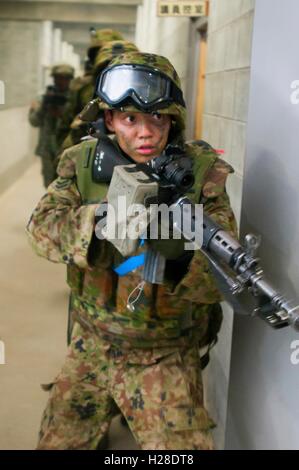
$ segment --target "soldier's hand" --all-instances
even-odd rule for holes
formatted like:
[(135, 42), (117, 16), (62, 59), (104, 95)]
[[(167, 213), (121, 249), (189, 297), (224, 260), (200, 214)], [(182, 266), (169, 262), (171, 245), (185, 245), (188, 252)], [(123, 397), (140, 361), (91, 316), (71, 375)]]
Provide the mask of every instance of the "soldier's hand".
[(70, 127), (72, 130), (76, 130), (83, 126), (86, 126), (86, 122), (82, 121), (79, 117), (80, 116), (76, 116), (70, 125)]
[(39, 109), (40, 105), (41, 104), (37, 101), (35, 100), (31, 102), (30, 109), (34, 111), (37, 111)]
[(186, 240), (182, 239), (168, 239), (148, 240), (148, 243), (151, 249), (158, 252), (166, 258), (164, 259), (174, 260), (182, 256), (185, 252), (184, 247)]
[(174, 238), (174, 233), (170, 222), (169, 227), (163, 228), (161, 223), (158, 223), (158, 229), (157, 234), (153, 231), (153, 236), (157, 235), (157, 238), (151, 238), (150, 228), (148, 226), (147, 235), (147, 241), (151, 249), (158, 252), (163, 255), (166, 259), (173, 260), (178, 258), (184, 254), (185, 250), (185, 243), (186, 241), (183, 237), (179, 238)]

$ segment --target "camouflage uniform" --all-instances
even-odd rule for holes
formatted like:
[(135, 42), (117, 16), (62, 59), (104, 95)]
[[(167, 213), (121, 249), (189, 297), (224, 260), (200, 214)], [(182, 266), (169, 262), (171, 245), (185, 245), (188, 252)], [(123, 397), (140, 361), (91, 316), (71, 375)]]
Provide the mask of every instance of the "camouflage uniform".
[[(51, 185), (33, 213), (27, 228), (29, 238), (36, 252), (54, 262), (62, 262), (68, 264), (68, 281), (75, 299), (76, 324), (65, 364), (51, 387), (50, 398), (43, 417), (38, 449), (95, 449), (108, 428), (112, 417), (117, 413), (115, 404), (119, 407), (142, 449), (213, 449), (210, 430), (214, 425), (204, 408), (199, 351), (199, 343), (206, 334), (209, 317), (215, 303), (221, 299), (205, 257), (199, 251), (195, 252), (186, 272), (177, 279), (167, 276), (163, 285), (153, 285), (146, 283), (142, 300), (134, 312), (127, 311), (127, 298), (141, 280), (141, 268), (137, 269), (124, 276), (117, 276), (112, 268), (124, 260), (111, 243), (105, 240), (99, 240), (94, 236), (96, 202), (83, 203), (77, 180), (78, 162), (91, 142), (83, 142), (63, 152), (58, 168), (59, 178)], [(205, 211), (232, 233), (236, 230), (234, 218), (225, 189), (225, 180), (233, 168), (215, 156), (215, 152), (196, 145), (185, 144), (185, 151), (193, 160), (196, 181), (192, 197), (194, 201), (203, 200)], [(168, 61), (157, 56), (147, 55), (146, 60), (151, 58), (151, 64), (168, 74), (179, 85), (179, 80)], [(167, 109), (174, 119), (173, 127), (177, 132), (183, 128), (184, 114), (181, 105), (171, 105)], [(139, 63), (145, 55), (128, 54), (113, 61)], [(198, 179), (203, 161), (211, 158), (212, 163), (202, 179)], [(108, 187), (104, 185), (99, 185), (98, 201), (102, 199)], [(147, 249), (139, 246), (137, 252)]]
[(100, 338), (97, 334), (87, 330), (76, 324), (71, 345), (64, 365), (60, 373), (56, 378), (52, 387), (50, 400), (43, 416), (38, 449), (96, 449), (99, 442), (108, 430), (110, 421), (119, 412), (115, 407), (115, 402), (126, 418), (136, 440), (143, 449), (212, 449), (212, 442), (209, 431), (213, 424), (202, 405), (203, 397), (201, 374), (198, 364), (198, 346), (154, 348), (147, 350), (122, 349)]
[[(48, 86), (45, 95), (37, 99), (38, 105), (36, 108), (30, 108), (29, 113), (29, 121), (32, 126), (41, 128), (40, 129), (38, 142), (35, 153), (40, 156), (42, 160), (42, 172), (45, 188), (56, 178), (56, 168), (54, 162), (59, 147), (57, 141), (57, 125), (58, 119), (69, 98), (70, 94), (69, 90), (63, 92), (58, 90), (55, 86)], [(62, 76), (73, 77), (74, 71), (72, 67), (68, 65), (59, 65), (52, 68), (52, 76)], [(59, 101), (56, 103), (46, 102), (47, 99), (51, 99), (53, 96)]]

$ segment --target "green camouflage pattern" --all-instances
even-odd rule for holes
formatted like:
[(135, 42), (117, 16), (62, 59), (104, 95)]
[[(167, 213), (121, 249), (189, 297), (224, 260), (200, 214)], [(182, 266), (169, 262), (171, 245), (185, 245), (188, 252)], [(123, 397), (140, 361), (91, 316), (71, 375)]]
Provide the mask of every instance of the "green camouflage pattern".
[(138, 52), (138, 49), (134, 43), (127, 41), (118, 41), (114, 40), (116, 41), (112, 41), (105, 43), (98, 53), (95, 59), (94, 68), (94, 75), (97, 76), (100, 72), (104, 68), (118, 55), (130, 52)]
[(134, 64), (145, 65), (153, 68), (165, 74), (176, 84), (179, 89), (181, 89), (181, 82), (179, 77), (174, 67), (171, 63), (166, 57), (154, 54), (141, 52), (130, 52), (119, 55), (112, 60), (110, 64), (111, 66), (121, 64)]
[[(94, 216), (97, 204), (82, 205), (82, 199), (76, 183), (76, 161), (88, 142), (84, 142), (65, 151), (58, 166), (59, 178), (49, 187), (48, 191), (33, 213), (27, 229), (30, 241), (36, 252), (52, 261), (66, 263), (70, 270), (82, 269), (80, 283), (76, 282), (77, 289), (71, 284), (75, 297), (75, 306), (82, 312), (82, 316), (104, 335), (109, 335), (112, 342), (132, 344), (136, 347), (149, 347), (153, 344), (166, 344), (176, 342), (184, 331), (195, 328), (203, 335), (209, 312), (209, 305), (219, 302), (221, 298), (206, 259), (199, 250), (195, 252), (186, 274), (176, 285), (167, 278), (164, 285), (154, 286), (145, 283), (144, 290), (134, 314), (127, 309), (127, 300), (131, 293), (142, 281), (141, 268), (117, 279), (111, 267), (120, 265), (123, 259), (111, 243), (97, 239), (94, 234), (95, 223)], [(201, 192), (204, 198), (204, 210), (236, 236), (236, 224), (225, 189), (225, 181), (232, 168), (222, 160), (215, 157), (215, 153), (211, 150), (189, 145), (187, 153), (197, 162), (210, 155), (214, 163), (205, 176)], [(145, 246), (138, 248), (137, 253), (145, 250)]]
[[(67, 102), (62, 106), (57, 106), (53, 107), (49, 105), (45, 105), (43, 96), (38, 97), (36, 101), (38, 104), (36, 108), (30, 108), (28, 118), (31, 125), (39, 128), (39, 134), (37, 146), (35, 150), (36, 155), (40, 156), (42, 161), (42, 174), (45, 188), (57, 177), (56, 170), (56, 156), (60, 146), (58, 135), (58, 129), (59, 115), (62, 115), (64, 109), (67, 105), (68, 101), (70, 98), (70, 91), (65, 92), (56, 92), (61, 96), (67, 98)], [(48, 94), (49, 87), (45, 93)]]
[(144, 351), (132, 349), (123, 350), (102, 339), (100, 340), (94, 332), (87, 330), (77, 323), (74, 329), (71, 343), (66, 360), (61, 371), (52, 384), (42, 387), (46, 390), (50, 390), (50, 397), (42, 419), (38, 445), (38, 450), (95, 450), (103, 437), (107, 432), (112, 419), (120, 410), (125, 417), (136, 441), (142, 450), (213, 450), (213, 442), (210, 431), (214, 425), (203, 405), (203, 389), (199, 359), (198, 346), (192, 342), (183, 347), (159, 347)]
[(51, 76), (63, 76), (73, 78), (74, 76), (74, 68), (71, 66), (67, 64), (56, 64), (58, 65), (54, 65), (51, 70)]
[(108, 29), (104, 29), (92, 30), (90, 36), (90, 44), (89, 49), (97, 47), (98, 48), (99, 48), (103, 47), (106, 42), (115, 41), (120, 40), (121, 41), (124, 39), (121, 33), (116, 30), (110, 29), (106, 28)]
[(80, 76), (73, 79), (70, 84), (70, 91), (72, 92), (76, 92), (76, 91), (81, 89), (81, 87), (87, 85), (85, 84), (89, 84), (92, 79), (92, 72), (90, 71), (86, 71), (83, 76)]
[[(181, 90), (182, 88), (180, 79), (176, 71), (173, 66), (167, 58), (159, 55), (140, 52), (130, 52), (119, 55), (110, 62), (109, 66), (121, 64), (137, 64), (149, 66), (167, 75), (177, 86)], [(159, 113), (172, 115), (176, 125), (174, 132), (181, 132), (185, 129), (186, 115), (186, 111), (184, 107), (175, 103), (173, 103), (166, 107), (159, 109)], [(132, 106), (126, 106), (122, 109), (127, 112), (143, 112), (143, 111)], [(109, 105), (101, 100), (99, 100), (99, 105), (100, 109), (110, 109)]]

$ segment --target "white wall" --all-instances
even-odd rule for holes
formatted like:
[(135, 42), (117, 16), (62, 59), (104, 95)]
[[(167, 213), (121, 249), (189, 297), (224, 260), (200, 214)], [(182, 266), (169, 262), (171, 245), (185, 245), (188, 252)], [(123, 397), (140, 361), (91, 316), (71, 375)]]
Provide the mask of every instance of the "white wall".
[(0, 170), (0, 193), (7, 189), (32, 163), (37, 134), (35, 130), (30, 127), (27, 120), (28, 110), (27, 106), (2, 110), (0, 105), (0, 123), (1, 147)]
[(0, 170), (0, 192), (4, 191), (12, 182), (20, 176), (32, 161), (36, 133), (31, 129), (27, 120), (28, 106), (30, 102), (35, 96), (40, 86), (41, 76), (39, 66), (40, 25), (36, 22), (0, 21), (0, 78), (5, 86), (4, 102), (0, 106), (0, 131), (1, 147)]
[(0, 78), (5, 84), (5, 102), (0, 108), (0, 112), (5, 109), (17, 106), (27, 105), (34, 96), (39, 85), (40, 77), (38, 66), (40, 46), (40, 26), (37, 22), (25, 21), (24, 22), (0, 20)]

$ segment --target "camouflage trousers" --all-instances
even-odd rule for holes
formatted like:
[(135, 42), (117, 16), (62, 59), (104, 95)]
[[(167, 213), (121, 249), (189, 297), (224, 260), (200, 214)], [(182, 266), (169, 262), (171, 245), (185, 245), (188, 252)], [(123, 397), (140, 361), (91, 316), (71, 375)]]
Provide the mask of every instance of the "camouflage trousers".
[(176, 450), (213, 449), (213, 443), (210, 430), (214, 425), (203, 406), (203, 392), (198, 347), (194, 345), (184, 349), (172, 348), (137, 349), (121, 349), (101, 339), (96, 335), (83, 329), (76, 322), (66, 360), (61, 371), (50, 388), (50, 397), (42, 418), (38, 449), (96, 449), (99, 442), (108, 431), (111, 420), (118, 412), (115, 403), (124, 415), (133, 434), (141, 449), (160, 450)]

